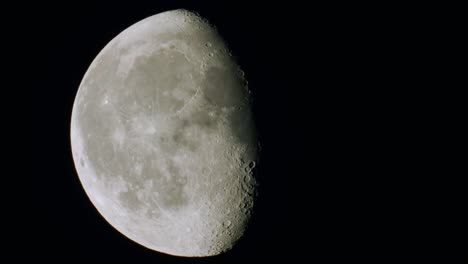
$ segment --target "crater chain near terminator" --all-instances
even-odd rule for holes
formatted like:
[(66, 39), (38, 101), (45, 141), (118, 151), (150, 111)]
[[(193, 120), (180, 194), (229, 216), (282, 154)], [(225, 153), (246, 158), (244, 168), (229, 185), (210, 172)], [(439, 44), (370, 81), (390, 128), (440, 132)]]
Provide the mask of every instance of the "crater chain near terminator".
[(231, 248), (244, 232), (251, 214), (256, 183), (253, 173), (258, 156), (256, 131), (251, 109), (250, 93), (243, 73), (232, 57), (226, 45), (214, 28), (197, 14), (184, 10), (175, 10), (158, 14), (134, 24), (115, 37), (97, 56), (84, 76), (74, 102), (71, 124), (71, 140), (74, 162), (81, 182), (88, 196), (101, 215), (117, 230), (130, 239), (148, 248), (173, 255), (186, 256), (208, 256), (218, 254)]

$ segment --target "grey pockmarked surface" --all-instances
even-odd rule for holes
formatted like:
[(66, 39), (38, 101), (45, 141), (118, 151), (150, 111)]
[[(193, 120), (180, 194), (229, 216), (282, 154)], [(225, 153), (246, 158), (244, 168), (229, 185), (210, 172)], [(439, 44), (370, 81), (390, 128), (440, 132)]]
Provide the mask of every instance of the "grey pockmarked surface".
[(116, 37), (99, 53), (85, 74), (76, 96), (73, 108), (71, 124), (71, 142), (75, 166), (84, 189), (99, 213), (118, 231), (132, 240), (148, 248), (173, 255), (188, 256), (208, 256), (218, 254), (231, 248), (242, 235), (250, 217), (256, 183), (252, 173), (257, 160), (257, 138), (251, 110), (250, 94), (243, 73), (230, 54), (224, 42), (210, 24), (194, 13), (182, 9), (162, 13), (145, 19), (131, 26)]

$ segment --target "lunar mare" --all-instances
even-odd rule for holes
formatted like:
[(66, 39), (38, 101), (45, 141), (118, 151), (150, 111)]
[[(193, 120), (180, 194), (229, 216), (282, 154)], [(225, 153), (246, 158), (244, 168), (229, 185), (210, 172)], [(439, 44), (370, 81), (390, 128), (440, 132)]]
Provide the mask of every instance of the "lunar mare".
[(88, 196), (101, 215), (116, 229), (130, 239), (148, 248), (173, 255), (186, 256), (211, 256), (230, 249), (243, 234), (251, 214), (256, 183), (253, 172), (258, 157), (256, 132), (251, 107), (250, 93), (244, 75), (216, 30), (207, 22), (195, 14), (185, 10), (176, 10), (162, 13), (145, 19), (129, 27), (112, 40), (97, 56), (84, 76), (77, 93), (73, 107), (71, 123), (71, 142), (74, 162), (80, 180)]

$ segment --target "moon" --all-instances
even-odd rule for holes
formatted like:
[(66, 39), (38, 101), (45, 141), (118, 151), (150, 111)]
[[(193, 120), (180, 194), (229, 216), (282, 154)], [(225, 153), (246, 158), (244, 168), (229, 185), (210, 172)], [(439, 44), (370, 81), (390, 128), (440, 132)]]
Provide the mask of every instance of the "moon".
[(107, 44), (94, 60), (84, 76), (75, 98), (72, 113), (70, 134), (73, 158), (79, 179), (89, 199), (106, 221), (126, 237), (147, 248), (170, 255), (195, 257), (217, 255), (232, 248), (244, 233), (250, 219), (257, 185), (253, 171), (258, 161), (258, 142), (252, 110), (252, 97), (244, 74), (215, 28), (197, 14), (186, 10), (172, 10), (142, 20), (123, 31)]

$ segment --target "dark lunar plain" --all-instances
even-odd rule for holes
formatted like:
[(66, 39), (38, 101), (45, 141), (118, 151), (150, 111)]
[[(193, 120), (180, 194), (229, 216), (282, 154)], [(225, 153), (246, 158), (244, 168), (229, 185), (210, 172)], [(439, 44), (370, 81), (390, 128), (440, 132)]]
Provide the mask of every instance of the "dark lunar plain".
[[(33, 52), (38, 55), (34, 88), (28, 91), (32, 157), (29, 165), (27, 215), (29, 232), (22, 249), (23, 254), (36, 260), (118, 263), (308, 263), (338, 260), (375, 260), (372, 255), (392, 248), (381, 246), (380, 240), (392, 232), (393, 225), (379, 226), (380, 220), (392, 217), (379, 209), (386, 202), (374, 198), (385, 189), (385, 178), (390, 172), (377, 152), (385, 144), (392, 144), (390, 137), (383, 143), (379, 131), (392, 129), (379, 122), (386, 113), (376, 111), (386, 100), (386, 90), (391, 84), (390, 78), (383, 75), (376, 61), (391, 57), (392, 50), (380, 51), (380, 45), (392, 41), (377, 33), (385, 29), (372, 23), (379, 15), (378, 9), (372, 17), (362, 18), (347, 11), (357, 6), (295, 5), (291, 3), (271, 1), (266, 5), (218, 1), (148, 1), (144, 3), (115, 1), (108, 4), (63, 3), (56, 5), (32, 7), (31, 27), (25, 28), (37, 44)], [(91, 62), (107, 43), (124, 29), (146, 17), (179, 7), (195, 11), (215, 25), (231, 49), (245, 73), (254, 97), (254, 112), (262, 148), (258, 170), (259, 192), (251, 223), (245, 235), (232, 250), (217, 256), (197, 259), (171, 256), (144, 248), (115, 231), (95, 209), (84, 192), (74, 168), (70, 146), (70, 120), (73, 101), (80, 83)]]

